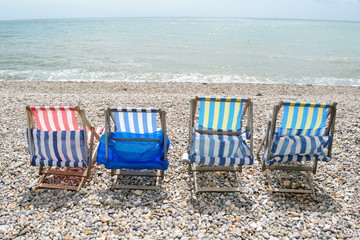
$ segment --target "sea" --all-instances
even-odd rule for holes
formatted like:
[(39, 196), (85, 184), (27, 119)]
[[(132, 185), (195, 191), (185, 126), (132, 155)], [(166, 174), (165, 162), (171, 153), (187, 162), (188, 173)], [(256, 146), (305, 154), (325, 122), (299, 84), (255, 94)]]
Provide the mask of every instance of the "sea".
[(266, 19), (218, 18), (105, 18), (103, 19), (69, 19), (0, 21), (0, 81), (100, 81), (155, 82), (259, 83), (304, 84), (353, 86), (360, 86), (360, 22)]

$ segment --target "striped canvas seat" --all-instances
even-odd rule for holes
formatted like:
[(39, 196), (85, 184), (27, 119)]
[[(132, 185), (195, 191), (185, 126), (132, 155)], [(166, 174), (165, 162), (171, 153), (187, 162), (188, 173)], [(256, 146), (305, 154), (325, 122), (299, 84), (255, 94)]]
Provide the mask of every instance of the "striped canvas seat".
[[(76, 114), (76, 108), (69, 106), (34, 106), (30, 108), (34, 115), (36, 121), (37, 129), (47, 131), (65, 131), (82, 130), (84, 127), (79, 126), (77, 121)], [(99, 135), (103, 132), (104, 128), (100, 127), (94, 127), (94, 131)], [(90, 143), (91, 133), (91, 129), (87, 128), (88, 143)]]
[(113, 115), (116, 131), (120, 132), (143, 133), (152, 133), (157, 131), (156, 114), (156, 108), (112, 108), (112, 117)]
[(84, 147), (87, 147), (84, 141), (84, 132), (78, 123), (76, 115), (76, 108), (69, 106), (34, 106), (29, 108), (32, 111), (37, 129), (31, 129), (31, 134), (33, 135), (34, 147), (34, 154), (31, 161), (31, 165), (36, 166), (47, 166), (70, 167), (87, 167), (89, 159), (85, 159)]
[[(199, 109), (198, 122), (195, 128), (200, 132), (194, 132), (193, 134), (191, 150), (189, 153), (189, 161), (199, 164), (213, 166), (239, 166), (253, 164), (253, 157), (249, 147), (244, 139), (250, 137), (247, 125), (246, 127), (242, 127), (242, 117), (244, 109), (244, 104), (248, 100), (244, 98), (227, 98), (205, 97), (199, 97)], [(231, 133), (239, 133), (239, 135), (231, 135)]]
[(253, 158), (251, 157), (250, 148), (246, 143), (242, 135), (237, 136), (227, 135), (201, 134), (195, 132), (193, 136), (192, 149), (193, 154), (189, 158), (190, 161), (201, 165), (216, 166), (240, 166), (253, 164)]
[[(295, 160), (299, 162), (304, 161), (310, 161), (314, 160), (319, 161), (327, 161), (330, 159), (327, 155), (327, 149), (331, 141), (331, 137), (329, 135), (323, 136), (280, 136), (276, 134), (274, 140), (274, 142), (270, 151), (270, 156), (276, 156), (270, 159), (265, 159), (268, 164), (271, 165), (275, 163), (289, 162)], [(264, 152), (264, 156), (266, 156), (268, 152)]]
[[(36, 188), (63, 189), (79, 191), (87, 179), (90, 179), (90, 174), (93, 161), (93, 152), (95, 139), (100, 140), (99, 134), (102, 132), (102, 128), (93, 128), (85, 116), (85, 112), (78, 107), (62, 106), (29, 106), (26, 108), (28, 120), (27, 136), (29, 145), (28, 150), (30, 154), (30, 165), (39, 167), (39, 173), (41, 176)], [(72, 181), (64, 181), (60, 179), (72, 177)], [(57, 175), (60, 178), (52, 178)]]
[[(155, 190), (159, 183), (164, 176), (164, 171), (168, 169), (169, 162), (167, 158), (167, 154), (170, 142), (166, 134), (166, 124), (165, 117), (166, 113), (160, 109), (152, 108), (120, 108), (114, 107), (109, 108), (105, 112), (105, 133), (101, 138), (96, 159), (98, 164), (103, 164), (107, 169), (111, 169), (111, 175), (118, 175), (114, 180), (112, 188), (127, 189), (148, 189)], [(156, 181), (155, 185), (143, 186), (145, 185), (118, 184), (121, 176), (130, 176), (135, 176), (156, 177)], [(156, 127), (159, 122), (161, 124), (161, 128)]]
[[(123, 168), (130, 169), (153, 169), (166, 170), (169, 164), (167, 159), (164, 159), (164, 136), (161, 129), (157, 129), (157, 112), (160, 110), (153, 108), (110, 108), (109, 110), (115, 126), (115, 131), (103, 136), (100, 142), (97, 158), (97, 162), (100, 164), (104, 164), (107, 169), (119, 169)], [(142, 141), (133, 141), (130, 139), (138, 139)], [(169, 143), (168, 138), (166, 143), (168, 149)], [(108, 156), (106, 156), (106, 151), (108, 151)], [(150, 139), (155, 141), (147, 141)], [(106, 150), (106, 143), (108, 147)]]
[(84, 167), (84, 168), (88, 166), (88, 160), (86, 157), (84, 147), (84, 130), (64, 131), (46, 131), (35, 129), (31, 129), (32, 138), (34, 142), (34, 154), (31, 160), (31, 166), (46, 166), (69, 167)]
[[(241, 131), (241, 119), (243, 107), (243, 103), (246, 102), (246, 99), (228, 98), (204, 97), (199, 97), (199, 117), (197, 129), (202, 130), (225, 131), (233, 132), (237, 132)], [(214, 101), (208, 101), (212, 99)]]
[(270, 158), (267, 159), (268, 152), (266, 150), (263, 156), (264, 160), (270, 165), (283, 162), (313, 160), (320, 161), (327, 161), (331, 159), (327, 155), (327, 150), (332, 140), (326, 127), (327, 111), (331, 106), (330, 104), (311, 103), (291, 102), (283, 102), (283, 115), (280, 127), (276, 128), (273, 137), (273, 143), (270, 152)]

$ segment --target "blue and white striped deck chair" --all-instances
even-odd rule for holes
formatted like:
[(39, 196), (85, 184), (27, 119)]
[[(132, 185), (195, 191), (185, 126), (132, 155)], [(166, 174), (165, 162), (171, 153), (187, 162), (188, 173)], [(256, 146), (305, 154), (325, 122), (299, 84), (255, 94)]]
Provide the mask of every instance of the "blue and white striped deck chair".
[[(315, 191), (310, 172), (316, 174), (317, 164), (318, 161), (326, 161), (330, 160), (336, 113), (336, 103), (329, 104), (294, 102), (287, 101), (275, 106), (272, 121), (268, 123), (268, 128), (265, 139), (265, 150), (262, 159), (262, 168), (266, 173), (267, 178), (271, 191), (278, 192), (310, 193), (315, 197)], [(269, 171), (272, 170), (305, 171), (307, 175), (310, 189), (302, 189), (274, 188)], [(281, 123), (277, 126), (278, 115), (282, 116)], [(313, 166), (307, 165), (311, 161), (313, 162)], [(279, 111), (283, 109), (282, 114)]]
[[(250, 99), (240, 98), (206, 97), (197, 97), (191, 100), (191, 115), (189, 137), (189, 146), (188, 151), (182, 158), (189, 160), (189, 172), (193, 173), (195, 182), (195, 192), (236, 192), (240, 191), (239, 177), (238, 174), (241, 173), (242, 166), (253, 164), (253, 141), (252, 137), (253, 127), (253, 114), (252, 103)], [(197, 172), (201, 172), (211, 171), (218, 171), (235, 172), (237, 187), (199, 187), (197, 180)], [(246, 121), (246, 125), (242, 124)]]
[[(40, 166), (39, 174), (42, 175), (38, 183), (36, 188), (51, 188), (55, 189), (80, 190), (86, 180), (90, 178), (90, 173), (93, 160), (93, 155), (94, 137), (100, 139), (99, 135), (95, 132), (95, 128), (92, 127), (86, 119), (84, 111), (78, 107), (60, 106), (28, 106), (26, 109), (28, 122), (27, 137), (29, 145), (30, 161), (32, 166)], [(80, 178), (78, 185), (72, 185), (60, 183), (48, 183), (47, 176), (68, 176)], [(89, 131), (85, 132), (86, 127)], [(86, 137), (89, 133), (89, 138)]]
[[(166, 133), (166, 113), (160, 109), (150, 108), (108, 108), (105, 112), (105, 133), (102, 137), (100, 143), (97, 156), (97, 163), (104, 164), (107, 169), (111, 169), (111, 174), (116, 177), (111, 189), (145, 189), (155, 190), (164, 176), (164, 171), (168, 168), (169, 162), (167, 158), (167, 153), (170, 143)], [(141, 176), (156, 177), (156, 181), (155, 185), (134, 185), (118, 184), (121, 176)], [(114, 126), (112, 132), (111, 122)], [(161, 126), (159, 129), (158, 122)]]

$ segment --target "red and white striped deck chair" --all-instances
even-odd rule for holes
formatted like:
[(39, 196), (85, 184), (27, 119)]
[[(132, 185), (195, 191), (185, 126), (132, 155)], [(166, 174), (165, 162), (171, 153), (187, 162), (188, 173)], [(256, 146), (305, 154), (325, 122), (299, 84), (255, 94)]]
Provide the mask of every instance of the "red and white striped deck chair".
[[(93, 162), (94, 138), (100, 139), (99, 135), (102, 131), (102, 128), (96, 128), (92, 127), (85, 117), (85, 112), (78, 107), (58, 106), (29, 106), (26, 108), (27, 112), (28, 125), (27, 134), (29, 145), (30, 158), (31, 166), (40, 166), (39, 174), (42, 175), (38, 183), (36, 188), (49, 188), (73, 190), (78, 191), (83, 185), (86, 179), (90, 179), (90, 173)], [(66, 179), (60, 183), (47, 183), (47, 177), (51, 175), (56, 176), (71, 176), (80, 180), (77, 185), (70, 184)]]

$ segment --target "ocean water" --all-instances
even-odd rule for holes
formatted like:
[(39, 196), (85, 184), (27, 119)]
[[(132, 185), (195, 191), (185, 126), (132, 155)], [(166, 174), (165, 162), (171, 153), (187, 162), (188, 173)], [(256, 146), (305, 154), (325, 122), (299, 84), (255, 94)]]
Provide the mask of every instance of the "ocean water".
[(0, 81), (30, 80), (34, 81), (156, 81), (271, 83), (341, 85), (360, 86), (360, 22), (345, 22), (290, 20), (219, 18), (118, 18), (114, 19), (83, 19), (0, 21)]

